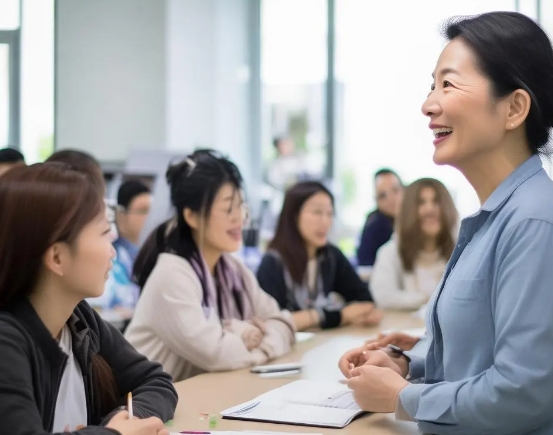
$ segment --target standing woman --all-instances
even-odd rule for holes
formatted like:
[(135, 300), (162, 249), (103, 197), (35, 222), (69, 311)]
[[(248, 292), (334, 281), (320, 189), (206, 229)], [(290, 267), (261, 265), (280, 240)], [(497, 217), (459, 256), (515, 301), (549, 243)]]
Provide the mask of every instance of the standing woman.
[(197, 150), (180, 163), (169, 167), (167, 174), (175, 217), (157, 228), (142, 247), (135, 263), (134, 274), (142, 290), (133, 318), (126, 332), (127, 337), (141, 353), (158, 362), (178, 381), (204, 372), (232, 370), (263, 363), (289, 351), (295, 340), (295, 332), (290, 313), (279, 308), (275, 300), (262, 291), (252, 272), (240, 261), (230, 254), (241, 247), (245, 207), (242, 194), (242, 179), (237, 167), (227, 159), (210, 150)]
[(299, 331), (314, 327), (332, 328), (342, 325), (354, 324), (360, 326), (374, 325), (379, 323), (382, 318), (382, 313), (376, 309), (368, 287), (359, 277), (352, 266), (339, 248), (328, 242), (328, 236), (332, 226), (334, 215), (334, 199), (330, 191), (319, 182), (301, 182), (290, 188), (286, 193), (275, 235), (269, 246), (269, 250), (263, 258), (257, 274), (261, 287), (278, 301), (281, 308), (292, 311), (296, 327)]
[(416, 310), (426, 303), (440, 281), (455, 244), (454, 233), (457, 229), (458, 218), (453, 199), (444, 185), (436, 179), (424, 178), (416, 181), (405, 189), (403, 199), (396, 222), (396, 232), (394, 237), (379, 249), (371, 280), (371, 288), (376, 302), (380, 308)]
[[(59, 433), (66, 432), (95, 435), (155, 435), (168, 434), (162, 422), (172, 418), (178, 398), (169, 377), (158, 364), (149, 361), (132, 347), (115, 328), (103, 321), (83, 299), (103, 294), (113, 255), (102, 192), (90, 177), (57, 163), (47, 163), (13, 169), (3, 176), (0, 185), (0, 251), (0, 356), (0, 420), (3, 433), (13, 435)], [(124, 407), (128, 392), (133, 393), (134, 415), (142, 420), (130, 420)]]
[[(434, 133), (434, 162), (458, 168), (475, 189), (482, 205), (478, 212), (462, 221), (459, 240), (449, 261), (441, 284), (432, 300), (426, 322), (431, 342), (426, 360), (409, 359), (393, 350), (352, 350), (339, 363), (359, 404), (368, 411), (395, 412), (398, 417), (415, 420), (421, 432), (435, 434), (524, 434), (543, 435), (553, 433), (553, 317), (550, 310), (553, 305), (553, 182), (544, 170), (539, 154), (546, 154), (553, 121), (553, 49), (545, 32), (530, 18), (515, 12), (494, 12), (450, 21), (444, 31), (449, 41), (438, 60), (430, 93), (422, 108)], [(406, 377), (423, 379), (423, 383), (409, 384)], [(357, 365), (367, 363), (350, 371), (349, 364)]]

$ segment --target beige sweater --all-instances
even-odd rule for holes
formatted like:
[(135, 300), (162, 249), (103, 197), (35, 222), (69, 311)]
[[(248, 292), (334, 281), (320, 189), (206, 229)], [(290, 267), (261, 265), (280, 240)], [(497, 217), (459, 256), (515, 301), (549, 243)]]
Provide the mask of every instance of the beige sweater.
[(438, 285), (445, 270), (447, 261), (442, 257), (438, 251), (429, 253), (425, 252), (420, 254), (417, 258), (412, 272), (404, 271), (400, 257), (396, 239), (392, 238), (389, 242), (382, 246), (378, 251), (370, 282), (371, 291), (378, 307), (386, 309), (397, 309), (416, 310), (426, 303)]
[(172, 375), (174, 381), (179, 381), (204, 372), (232, 370), (264, 363), (289, 351), (295, 340), (295, 330), (291, 314), (287, 311), (281, 311), (275, 300), (260, 288), (255, 277), (239, 260), (229, 256), (242, 275), (247, 291), (250, 295), (254, 316), (265, 321), (267, 330), (260, 348), (248, 351), (240, 335), (230, 332), (222, 327), (220, 319), (216, 310), (211, 310), (207, 319), (202, 306), (202, 288), (199, 278), (188, 261), (179, 256), (163, 253), (158, 258), (157, 263), (144, 287), (132, 320), (127, 329), (125, 336), (137, 350), (150, 359), (161, 363), (165, 371)]

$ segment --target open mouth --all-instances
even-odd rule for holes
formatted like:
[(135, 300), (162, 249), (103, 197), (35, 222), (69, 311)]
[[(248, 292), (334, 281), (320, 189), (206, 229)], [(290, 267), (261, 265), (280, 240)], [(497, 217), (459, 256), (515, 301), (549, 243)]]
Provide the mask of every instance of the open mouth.
[(240, 229), (235, 229), (233, 230), (228, 230), (227, 233), (230, 237), (234, 239), (238, 239), (242, 237), (242, 230)]
[(435, 128), (433, 129), (433, 133), (436, 139), (439, 139), (447, 136), (451, 134), (454, 131), (450, 128), (445, 127), (441, 128)]

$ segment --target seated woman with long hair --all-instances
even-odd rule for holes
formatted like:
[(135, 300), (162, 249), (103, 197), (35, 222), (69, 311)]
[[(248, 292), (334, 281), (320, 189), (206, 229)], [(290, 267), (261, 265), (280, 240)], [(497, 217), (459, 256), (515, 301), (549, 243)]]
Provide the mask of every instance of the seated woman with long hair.
[(180, 163), (168, 168), (167, 175), (172, 203), (176, 211), (175, 217), (157, 228), (143, 246), (135, 262), (135, 278), (143, 290), (133, 318), (126, 332), (127, 339), (141, 352), (153, 360), (159, 361), (176, 381), (204, 372), (231, 370), (263, 363), (289, 351), (295, 339), (295, 329), (289, 312), (280, 310), (276, 301), (261, 290), (255, 277), (243, 263), (229, 254), (238, 250), (241, 244), (245, 211), (242, 193), (242, 179), (238, 169), (233, 163), (209, 150), (201, 150), (195, 152)]
[(298, 331), (316, 327), (329, 328), (351, 324), (362, 326), (378, 324), (382, 318), (382, 313), (376, 309), (370, 292), (366, 283), (361, 280), (343, 253), (335, 246), (328, 242), (328, 236), (334, 219), (334, 199), (330, 191), (322, 183), (309, 181), (296, 184), (287, 191), (275, 234), (261, 263), (257, 275), (261, 287), (278, 301), (281, 308), (291, 310)]
[(452, 198), (445, 186), (438, 179), (424, 178), (414, 182), (405, 189), (402, 204), (396, 222), (396, 232), (390, 241), (379, 249), (371, 278), (371, 287), (376, 302), (381, 308), (415, 310), (426, 304), (441, 279), (448, 260), (455, 246), (456, 234), (458, 226), (458, 215)]
[[(91, 177), (58, 163), (47, 163), (11, 169), (0, 181), (0, 303), (0, 423), (2, 433), (13, 435), (59, 433), (65, 432), (95, 435), (169, 435), (162, 422), (172, 418), (177, 402), (177, 396), (169, 375), (163, 372), (160, 365), (149, 361), (135, 350), (114, 327), (102, 320), (83, 299), (102, 295), (114, 253), (110, 238), (110, 226), (106, 216), (103, 191)], [(134, 419), (130, 419), (124, 407), (128, 392), (133, 394)]]

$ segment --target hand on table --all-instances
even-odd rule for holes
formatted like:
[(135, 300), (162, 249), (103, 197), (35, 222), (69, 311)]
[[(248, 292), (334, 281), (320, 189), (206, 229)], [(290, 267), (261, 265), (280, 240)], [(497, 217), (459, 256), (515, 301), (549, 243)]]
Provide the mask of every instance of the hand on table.
[[(255, 326), (252, 322), (248, 321), (243, 321), (236, 319), (230, 319), (224, 321), (223, 325), (224, 329), (237, 335), (241, 337), (247, 349), (250, 351), (256, 348), (260, 345), (262, 341), (264, 336), (264, 332), (257, 326)], [(264, 325), (259, 325), (263, 326), (264, 329)]]
[(125, 410), (116, 414), (109, 422), (106, 427), (114, 430), (118, 432), (122, 435), (169, 435), (169, 431), (158, 417), (152, 417), (145, 419), (129, 419), (129, 415)]
[(341, 311), (342, 320), (342, 324), (346, 325), (350, 324), (358, 326), (368, 326), (378, 324), (384, 315), (382, 311), (378, 310), (372, 302), (354, 302), (344, 307)]
[(381, 367), (373, 365), (365, 365), (352, 369), (351, 376), (347, 382), (348, 387), (353, 390), (353, 395), (358, 405), (365, 411), (387, 413), (395, 412), (400, 392), (410, 384), (400, 374), (388, 367)]
[(394, 358), (388, 353), (385, 350), (381, 349), (378, 343), (373, 343), (368, 345), (362, 346), (351, 350), (345, 353), (339, 360), (339, 367), (343, 375), (347, 378), (351, 378), (353, 369), (366, 365), (371, 365), (390, 369), (404, 377), (407, 375), (408, 368), (406, 369), (400, 365), (401, 360), (398, 358)]
[(384, 334), (380, 333), (376, 339), (370, 339), (366, 341), (366, 344), (378, 343), (381, 347), (385, 347), (389, 344), (392, 344), (400, 348), (405, 351), (411, 350), (420, 340), (420, 338), (411, 336), (400, 332), (393, 332), (388, 334)]

